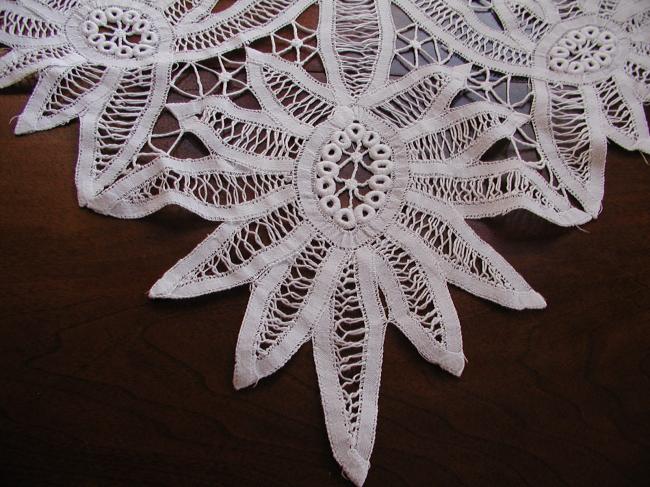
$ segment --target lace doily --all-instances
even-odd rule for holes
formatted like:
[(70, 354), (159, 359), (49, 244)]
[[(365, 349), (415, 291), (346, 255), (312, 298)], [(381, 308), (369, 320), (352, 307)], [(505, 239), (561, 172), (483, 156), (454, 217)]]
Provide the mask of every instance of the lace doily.
[[(118, 218), (139, 218), (174, 203), (221, 225), (154, 285), (149, 295), (156, 298), (187, 298), (251, 283), (251, 297), (237, 345), (234, 383), (237, 388), (253, 385), (285, 364), (304, 342), (312, 342), (328, 433), (334, 455), (354, 484), (364, 483), (374, 440), (385, 326), (395, 323), (425, 359), (458, 376), (465, 365), (458, 319), (447, 288), (448, 282), (511, 309), (542, 308), (545, 300), (501, 257), (471, 230), (465, 220), (525, 209), (561, 226), (579, 225), (598, 215), (602, 200), (607, 139), (629, 150), (650, 151), (650, 139), (642, 104), (650, 101), (650, 4), (644, 1), (580, 0), (243, 0), (224, 10), (213, 0), (4, 0), (0, 2), (0, 42), (11, 49), (0, 61), (0, 87), (39, 72), (38, 84), (16, 127), (16, 134), (43, 130), (80, 118), (80, 138), (76, 182), (81, 205)], [(177, 147), (189, 135), (198, 139), (205, 150), (199, 157), (181, 156)]]

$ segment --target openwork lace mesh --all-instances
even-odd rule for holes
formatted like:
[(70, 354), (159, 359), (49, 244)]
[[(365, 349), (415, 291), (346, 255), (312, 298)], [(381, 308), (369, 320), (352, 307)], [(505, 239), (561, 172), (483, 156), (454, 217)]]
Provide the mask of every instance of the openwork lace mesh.
[(220, 224), (196, 249), (170, 269), (149, 291), (153, 298), (187, 298), (250, 284), (251, 296), (237, 344), (234, 383), (237, 388), (250, 386), (282, 367), (307, 340), (312, 344), (327, 427), (334, 456), (356, 486), (364, 483), (374, 442), (385, 328), (395, 324), (425, 359), (458, 376), (465, 365), (459, 321), (448, 290), (449, 284), (512, 309), (543, 308), (546, 301), (498, 254), (474, 233), (466, 221), (524, 209), (561, 226), (582, 225), (601, 210), (608, 139), (628, 150), (650, 152), (650, 138), (642, 104), (650, 102), (650, 8), (645, 1), (617, 0), (242, 0), (225, 6), (215, 0), (92, 0), (0, 1), (0, 43), (8, 49), (0, 61), (0, 88), (38, 74), (38, 83), (15, 128), (21, 134), (52, 128), (79, 118), (79, 154), (76, 177), (80, 205), (117, 218), (139, 218), (174, 204)]

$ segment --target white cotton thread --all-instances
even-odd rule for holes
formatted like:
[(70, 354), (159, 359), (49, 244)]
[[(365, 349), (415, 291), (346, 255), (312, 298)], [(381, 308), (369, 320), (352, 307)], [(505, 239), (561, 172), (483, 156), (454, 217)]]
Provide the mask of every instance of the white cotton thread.
[(98, 8), (91, 11), (85, 21), (81, 24), (80, 29), (88, 44), (96, 49), (99, 53), (121, 59), (137, 59), (146, 57), (155, 53), (161, 39), (155, 28), (144, 14), (135, 9), (126, 9), (115, 6)]
[[(392, 150), (387, 144), (381, 142), (381, 136), (376, 131), (370, 130), (363, 124), (355, 121), (347, 125), (344, 129), (333, 132), (330, 139), (320, 150), (320, 161), (316, 163), (315, 191), (319, 199), (319, 207), (340, 227), (345, 230), (351, 230), (372, 220), (380, 210), (393, 183), (391, 176), (393, 167)], [(344, 176), (341, 172), (347, 168), (348, 173)], [(362, 172), (368, 175), (363, 178), (359, 177)], [(346, 201), (345, 206), (342, 199)]]
[(578, 75), (585, 73), (596, 72), (611, 65), (616, 51), (616, 36), (608, 30), (595, 25), (589, 25), (578, 29), (570, 30), (556, 42), (549, 52), (549, 66), (551, 70), (563, 73)]

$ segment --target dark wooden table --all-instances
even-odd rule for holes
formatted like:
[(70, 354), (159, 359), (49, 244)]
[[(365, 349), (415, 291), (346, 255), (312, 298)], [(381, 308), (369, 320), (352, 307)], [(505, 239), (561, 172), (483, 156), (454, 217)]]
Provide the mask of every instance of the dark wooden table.
[[(0, 261), (0, 485), (324, 486), (347, 485), (331, 455), (325, 429), (310, 346), (304, 346), (283, 370), (250, 390), (235, 392), (231, 384), (235, 343), (248, 298), (247, 288), (180, 302), (150, 301), (145, 294), (155, 280), (215, 227), (175, 207), (136, 222), (111, 219), (77, 207), (73, 180), (78, 128), (77, 124), (25, 137), (12, 136), (10, 122), (27, 100), (24, 90), (6, 90), (1, 94)], [(515, 486), (594, 486), (647, 485), (650, 474), (650, 170), (640, 156), (610, 149), (604, 210), (599, 219), (579, 229), (560, 229), (522, 212), (472, 225), (513, 264), (549, 302), (545, 311), (512, 312), (455, 289), (452, 293), (463, 325), (465, 350), (470, 362), (459, 380), (425, 362), (394, 327), (387, 334), (377, 439), (367, 486)]]

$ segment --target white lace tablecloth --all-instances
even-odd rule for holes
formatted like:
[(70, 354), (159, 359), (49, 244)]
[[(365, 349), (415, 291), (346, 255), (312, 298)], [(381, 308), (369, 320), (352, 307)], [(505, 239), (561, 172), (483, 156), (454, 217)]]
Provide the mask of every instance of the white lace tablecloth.
[[(48, 129), (79, 118), (80, 133), (76, 180), (80, 205), (117, 218), (140, 218), (173, 203), (221, 225), (152, 287), (152, 298), (186, 298), (251, 284), (251, 296), (237, 346), (234, 382), (236, 388), (251, 386), (283, 366), (304, 342), (312, 342), (328, 433), (334, 455), (354, 484), (364, 483), (374, 442), (384, 334), (388, 322), (397, 326), (425, 359), (458, 376), (465, 366), (459, 322), (446, 285), (451, 284), (512, 309), (543, 308), (546, 301), (499, 255), (473, 232), (465, 221), (525, 209), (560, 226), (580, 225), (598, 216), (602, 203), (607, 140), (633, 151), (650, 152), (650, 138), (642, 104), (650, 101), (650, 3), (643, 0), (242, 0), (225, 9), (213, 0), (4, 0), (0, 2), (0, 42), (11, 49), (0, 61), (0, 87), (8, 86), (36, 72), (40, 79), (15, 128), (19, 134)], [(177, 148), (190, 133), (206, 150), (200, 157), (185, 157)]]

